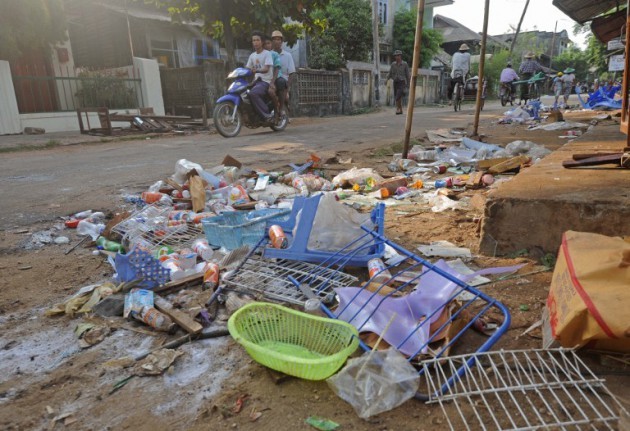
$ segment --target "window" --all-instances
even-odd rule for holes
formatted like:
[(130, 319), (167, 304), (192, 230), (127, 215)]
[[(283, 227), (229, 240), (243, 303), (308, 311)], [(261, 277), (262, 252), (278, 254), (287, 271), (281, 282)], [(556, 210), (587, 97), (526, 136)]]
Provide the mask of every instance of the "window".
[(382, 0), (378, 2), (379, 23), (385, 25), (387, 24), (387, 14), (388, 4), (387, 0)]
[(204, 59), (217, 58), (218, 56), (216, 55), (213, 42), (210, 40), (195, 39), (195, 49), (194, 56), (195, 64), (199, 65), (202, 64)]
[(172, 39), (171, 40), (165, 41), (151, 40), (151, 54), (154, 59), (156, 59), (160, 66), (168, 68), (179, 68), (179, 58), (176, 40)]

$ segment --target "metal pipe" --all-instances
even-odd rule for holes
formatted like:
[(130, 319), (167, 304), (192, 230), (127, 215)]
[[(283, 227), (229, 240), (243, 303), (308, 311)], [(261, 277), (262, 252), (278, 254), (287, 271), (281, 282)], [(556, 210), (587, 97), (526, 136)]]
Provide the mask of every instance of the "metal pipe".
[(418, 0), (418, 5), (416, 25), (416, 30), (414, 42), (414, 52), (412, 64), (412, 70), (407, 111), (402, 157), (407, 159), (409, 148), (409, 144), (415, 100), (416, 86), (418, 71), (420, 65), (421, 41), (423, 22), (425, 4), (425, 0)]

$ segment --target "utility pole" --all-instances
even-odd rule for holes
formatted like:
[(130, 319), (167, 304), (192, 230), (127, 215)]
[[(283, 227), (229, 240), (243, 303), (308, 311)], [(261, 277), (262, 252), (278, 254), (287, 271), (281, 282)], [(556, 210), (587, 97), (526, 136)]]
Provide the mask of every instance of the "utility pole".
[(529, 3), (530, 0), (527, 0), (525, 5), (520, 19), (513, 39), (510, 48), (510, 59), (512, 56), (513, 48), (514, 48), (516, 40), (520, 31), (521, 25), (522, 23), (528, 7)]
[(549, 68), (551, 71), (552, 67), (553, 56), (555, 44), (555, 40), (557, 28), (557, 21), (558, 23), (557, 19), (555, 22), (554, 31), (552, 36), (550, 52)]
[(412, 70), (409, 94), (409, 101), (407, 107), (407, 113), (403, 146), (402, 158), (404, 159), (408, 156), (410, 136), (412, 126), (412, 122), (415, 100), (416, 86), (418, 71), (420, 64), (421, 40), (422, 34), (425, 0), (418, 0), (418, 4), (416, 28), (414, 43), (414, 52), (412, 64)]
[(374, 65), (375, 73), (374, 77), (375, 97), (375, 104), (377, 107), (380, 103), (380, 61), (379, 38), (379, 20), (378, 7), (377, 0), (372, 0), (372, 7), (373, 19), (372, 23), (373, 39), (373, 47)]
[(484, 20), (479, 64), (477, 94), (476, 99), (474, 123), (473, 134), (474, 136), (478, 136), (478, 129), (481, 106), (481, 101), (483, 89), (484, 76), (485, 58), (486, 49), (487, 33), (489, 10), (489, 6), (490, 0), (485, 0)]

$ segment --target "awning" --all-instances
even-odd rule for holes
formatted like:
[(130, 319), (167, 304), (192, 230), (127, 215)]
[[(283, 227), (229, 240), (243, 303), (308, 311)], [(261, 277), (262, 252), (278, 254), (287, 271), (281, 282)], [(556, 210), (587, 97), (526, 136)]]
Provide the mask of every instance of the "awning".
[(622, 36), (622, 30), (626, 22), (626, 10), (624, 9), (603, 17), (599, 17), (594, 19), (591, 24), (591, 29), (593, 33), (601, 42), (606, 43), (611, 40)]
[(553, 0), (553, 5), (575, 21), (582, 24), (616, 8), (619, 8), (627, 4), (627, 0)]

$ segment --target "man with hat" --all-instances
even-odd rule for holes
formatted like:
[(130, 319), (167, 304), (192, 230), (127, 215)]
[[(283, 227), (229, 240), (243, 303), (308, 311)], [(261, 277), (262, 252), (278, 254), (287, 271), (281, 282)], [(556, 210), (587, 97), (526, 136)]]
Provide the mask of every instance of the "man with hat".
[(283, 42), (283, 35), (280, 31), (276, 30), (272, 32), (271, 38), (273, 46), (273, 50), (277, 53), (280, 61), (281, 71), (281, 76), (276, 81), (276, 89), (280, 103), (280, 112), (286, 115), (285, 107), (288, 106), (289, 100), (289, 94), (294, 75), (296, 71), (292, 55), (282, 48)]
[(450, 84), (448, 93), (449, 105), (451, 102), (455, 83), (459, 81), (463, 84), (470, 69), (470, 62), (471, 56), (469, 52), (470, 49), (466, 43), (464, 43), (459, 46), (459, 51), (453, 54), (452, 59), (451, 84)]
[(528, 87), (529, 84), (527, 82), (537, 72), (542, 71), (542, 67), (535, 59), (535, 54), (531, 51), (524, 55), (524, 60), (521, 64), (519, 68), (519, 74), (521, 75), (521, 79), (525, 82), (521, 84), (521, 101), (527, 102), (530, 97)]
[(387, 80), (392, 79), (393, 81), (396, 106), (396, 115), (402, 114), (402, 100), (405, 90), (409, 86), (410, 80), (410, 72), (408, 64), (402, 60), (402, 51), (398, 50), (393, 52), (395, 61), (391, 64), (389, 74), (388, 72)]
[(574, 76), (575, 69), (570, 67), (569, 67), (564, 70), (564, 74), (562, 77), (564, 91), (563, 97), (565, 108), (568, 104), (568, 100), (575, 81), (575, 74)]

